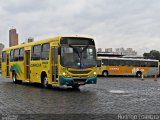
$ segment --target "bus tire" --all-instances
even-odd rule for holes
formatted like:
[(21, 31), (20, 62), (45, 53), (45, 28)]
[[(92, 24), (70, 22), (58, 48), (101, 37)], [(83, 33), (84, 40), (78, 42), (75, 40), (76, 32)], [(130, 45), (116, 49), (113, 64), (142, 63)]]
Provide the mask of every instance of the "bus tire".
[(109, 76), (108, 75), (108, 71), (103, 71), (102, 75), (105, 77)]
[(15, 72), (12, 72), (12, 79), (13, 83), (17, 84), (21, 84), (23, 82), (21, 80), (17, 80), (17, 76)]
[(46, 75), (44, 78), (43, 76), (43, 86), (44, 88), (48, 88), (48, 79)]
[(44, 76), (42, 80), (43, 87), (49, 89), (47, 88), (51, 88), (51, 86), (52, 85), (48, 84), (48, 80), (47, 76)]
[(141, 70), (140, 72), (139, 70), (136, 74), (136, 77), (141, 78), (142, 74)]

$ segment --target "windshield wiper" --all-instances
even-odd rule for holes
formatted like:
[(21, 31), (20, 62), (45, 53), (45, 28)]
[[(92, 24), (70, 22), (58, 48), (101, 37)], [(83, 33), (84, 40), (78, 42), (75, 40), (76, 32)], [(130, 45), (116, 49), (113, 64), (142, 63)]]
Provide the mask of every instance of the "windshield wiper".
[(78, 51), (74, 46), (70, 45), (68, 46), (74, 49), (73, 50), (77, 53), (77, 54), (79, 57), (80, 59), (80, 55)]

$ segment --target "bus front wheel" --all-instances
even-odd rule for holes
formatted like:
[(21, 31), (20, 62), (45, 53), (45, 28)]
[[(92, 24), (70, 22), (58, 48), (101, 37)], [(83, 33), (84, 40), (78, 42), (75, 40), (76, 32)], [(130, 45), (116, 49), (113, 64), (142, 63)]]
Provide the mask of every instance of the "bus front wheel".
[(48, 78), (45, 76), (43, 79), (43, 84), (44, 88), (47, 88), (48, 86)]
[(103, 71), (102, 75), (105, 77), (109, 76), (108, 75), (108, 72), (107, 71)]
[(45, 78), (44, 76), (42, 83), (43, 81), (43, 87), (46, 88), (50, 88), (51, 86), (52, 85), (48, 84), (48, 79), (46, 75)]

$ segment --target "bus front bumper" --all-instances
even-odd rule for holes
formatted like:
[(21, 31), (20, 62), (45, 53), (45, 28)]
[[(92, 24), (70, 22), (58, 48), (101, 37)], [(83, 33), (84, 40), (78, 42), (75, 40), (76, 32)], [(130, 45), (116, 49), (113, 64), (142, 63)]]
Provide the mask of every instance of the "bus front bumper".
[(89, 84), (96, 84), (97, 82), (97, 76), (92, 77), (88, 78), (68, 78), (61, 76), (59, 77), (60, 83), (60, 85), (63, 85), (72, 86), (76, 84), (82, 85)]

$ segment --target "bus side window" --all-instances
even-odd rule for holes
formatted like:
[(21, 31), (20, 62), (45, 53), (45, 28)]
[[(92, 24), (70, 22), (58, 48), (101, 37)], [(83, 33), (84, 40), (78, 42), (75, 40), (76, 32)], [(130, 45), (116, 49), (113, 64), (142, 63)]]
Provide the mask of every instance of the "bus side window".
[(113, 64), (112, 65), (113, 60), (112, 59), (108, 59), (108, 65), (112, 66)]
[(97, 67), (101, 67), (101, 60), (97, 60)]
[(102, 59), (102, 65), (109, 65), (109, 60), (107, 59)]
[(120, 60), (115, 60), (114, 65), (116, 66), (120, 66)]
[(140, 61), (140, 66), (143, 67), (144, 67), (144, 61)]
[(116, 60), (112, 60), (111, 64), (112, 66), (116, 66)]
[(41, 56), (41, 45), (36, 45), (32, 47), (32, 52), (31, 59), (34, 60), (40, 60)]
[(125, 66), (126, 64), (124, 60), (121, 60), (120, 63), (121, 66)]
[(19, 51), (19, 61), (23, 61), (24, 57), (24, 48), (21, 48)]
[(6, 62), (6, 52), (2, 52), (2, 62)]
[(41, 56), (41, 60), (49, 60), (49, 57), (50, 45), (49, 43), (46, 43), (42, 45), (42, 51)]
[(10, 53), (10, 62), (13, 62), (14, 60), (14, 50), (11, 50)]
[(131, 60), (127, 60), (126, 62), (126, 66), (132, 66), (132, 61)]
[(135, 67), (139, 67), (140, 65), (140, 61), (134, 61), (134, 65)]
[(19, 59), (19, 49), (15, 49), (14, 52), (14, 61), (18, 61)]
[(156, 62), (150, 62), (151, 66), (150, 64), (150, 67), (158, 67), (158, 63)]

